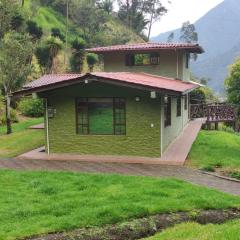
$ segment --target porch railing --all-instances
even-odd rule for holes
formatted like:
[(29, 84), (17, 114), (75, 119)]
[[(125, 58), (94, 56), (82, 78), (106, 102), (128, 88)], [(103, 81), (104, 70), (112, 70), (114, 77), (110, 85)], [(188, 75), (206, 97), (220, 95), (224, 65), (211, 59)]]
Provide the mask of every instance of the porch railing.
[(210, 128), (211, 123), (215, 123), (216, 128), (218, 128), (218, 123), (223, 122), (228, 123), (232, 123), (234, 127), (235, 128), (236, 128), (237, 116), (237, 110), (236, 106), (223, 103), (225, 104), (194, 104), (190, 106), (190, 115), (191, 119), (202, 118), (206, 118), (206, 123), (209, 127)]

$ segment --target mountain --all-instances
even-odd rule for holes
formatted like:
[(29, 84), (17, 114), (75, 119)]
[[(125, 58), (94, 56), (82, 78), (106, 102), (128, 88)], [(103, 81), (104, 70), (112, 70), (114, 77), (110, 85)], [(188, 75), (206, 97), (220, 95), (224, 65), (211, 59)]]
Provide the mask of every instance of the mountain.
[[(214, 8), (196, 22), (195, 24), (199, 37), (199, 44), (205, 49), (205, 53), (200, 56), (196, 62), (192, 63), (192, 72), (198, 77), (207, 77), (211, 79), (209, 84), (216, 92), (222, 92), (224, 86), (223, 84), (228, 72), (228, 66), (234, 61), (236, 57), (240, 56), (240, 31), (237, 30), (240, 23), (240, 7), (239, 0), (226, 0)], [(151, 39), (152, 41), (159, 42), (165, 42), (171, 32), (174, 32), (176, 41), (178, 41), (180, 34), (180, 28), (172, 31), (161, 34), (158, 36)]]

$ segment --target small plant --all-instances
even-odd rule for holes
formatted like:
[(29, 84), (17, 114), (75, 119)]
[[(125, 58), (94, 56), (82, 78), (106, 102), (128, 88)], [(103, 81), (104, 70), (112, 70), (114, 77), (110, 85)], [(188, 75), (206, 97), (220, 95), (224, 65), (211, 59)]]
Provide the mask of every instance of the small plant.
[(41, 99), (35, 98), (25, 98), (21, 100), (18, 106), (18, 107), (20, 111), (24, 116), (31, 117), (39, 117), (43, 116), (44, 109), (43, 106), (43, 101)]
[(201, 168), (201, 170), (209, 172), (215, 172), (215, 170), (214, 166), (207, 165), (209, 166), (205, 166)]
[(97, 55), (93, 53), (89, 53), (87, 56), (87, 61), (90, 73), (91, 71), (92, 73), (95, 64), (98, 62), (98, 56)]
[(240, 180), (240, 172), (231, 172), (229, 175), (229, 176), (237, 179)]
[(214, 167), (217, 168), (222, 168), (223, 166), (224, 165), (220, 162), (218, 162), (214, 164)]

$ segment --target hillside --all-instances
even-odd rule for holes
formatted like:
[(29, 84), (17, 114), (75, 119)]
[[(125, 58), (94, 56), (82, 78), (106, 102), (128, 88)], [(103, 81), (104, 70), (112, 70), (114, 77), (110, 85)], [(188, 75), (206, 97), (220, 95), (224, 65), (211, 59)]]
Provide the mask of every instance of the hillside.
[[(196, 62), (192, 64), (192, 70), (195, 75), (199, 77), (208, 77), (212, 80), (208, 84), (220, 93), (223, 89), (223, 82), (227, 75), (228, 71), (227, 69), (228, 65), (232, 63), (236, 57), (240, 55), (240, 31), (237, 30), (237, 27), (240, 23), (240, 6), (238, 0), (226, 0), (220, 4), (210, 11), (204, 16), (198, 20), (195, 24), (197, 31), (199, 35), (199, 43), (205, 48), (205, 53), (200, 56)], [(169, 36), (170, 32), (166, 32), (152, 39), (152, 41), (162, 42), (166, 41), (168, 36)], [(175, 34), (175, 41), (178, 41), (180, 33), (179, 29), (174, 30)]]
[[(130, 29), (125, 26), (119, 19), (112, 14), (105, 14), (104, 16), (106, 20), (101, 28), (100, 32), (94, 33), (88, 33), (87, 39), (84, 33), (83, 26), (79, 24), (70, 17), (68, 26), (68, 51), (67, 55), (69, 60), (71, 55), (70, 48), (70, 42), (77, 37), (81, 37), (86, 41), (87, 47), (90, 47), (98, 45), (107, 45), (122, 44), (134, 42), (143, 42), (142, 38)], [(37, 23), (43, 30), (44, 35), (43, 38), (45, 38), (51, 35), (51, 30), (55, 28), (59, 29), (61, 33), (65, 36), (66, 32), (66, 18), (61, 12), (54, 8), (53, 1), (51, 1), (47, 4), (43, 4), (44, 0), (25, 0), (25, 4), (24, 7), (29, 16), (29, 18)], [(64, 52), (62, 51), (58, 58), (58, 63), (57, 68), (58, 72), (66, 71), (66, 67), (63, 63), (64, 59)], [(38, 78), (39, 70), (35, 70), (38, 72), (35, 74)], [(92, 24), (95, 24), (94, 19)]]

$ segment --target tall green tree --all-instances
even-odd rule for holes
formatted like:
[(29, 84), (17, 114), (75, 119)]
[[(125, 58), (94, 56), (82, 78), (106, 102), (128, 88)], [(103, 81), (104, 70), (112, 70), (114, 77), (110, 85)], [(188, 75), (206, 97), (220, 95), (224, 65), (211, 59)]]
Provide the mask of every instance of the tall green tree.
[(4, 35), (5, 33), (13, 29), (13, 25), (16, 23), (15, 21), (20, 14), (19, 11), (19, 6), (17, 0), (1, 0), (0, 3), (0, 40)]
[(149, 40), (151, 33), (153, 24), (158, 21), (159, 21), (162, 16), (167, 12), (167, 10), (163, 5), (161, 0), (118, 0), (119, 8), (119, 10), (118, 15), (121, 20), (127, 23), (127, 25), (138, 33), (143, 33), (144, 30), (147, 30), (147, 40)]
[[(180, 33), (180, 40), (181, 42), (190, 43), (194, 43), (198, 42), (198, 34), (196, 30), (195, 25), (190, 23), (191, 22), (187, 21), (183, 23)], [(191, 53), (191, 58), (195, 60), (196, 62), (198, 54), (194, 53), (192, 55)]]
[(86, 43), (83, 39), (79, 38), (77, 38), (71, 42), (72, 51), (72, 55), (70, 59), (71, 70), (72, 72), (76, 72), (81, 73), (83, 69), (84, 60), (85, 56), (85, 51)]
[(230, 70), (229, 75), (226, 79), (225, 81), (225, 85), (227, 93), (228, 100), (230, 103), (237, 104), (239, 107), (239, 111), (240, 109), (240, 58), (239, 58), (230, 66)]
[(190, 23), (191, 22), (187, 21), (183, 23), (182, 26), (180, 33), (181, 34), (180, 37), (180, 41), (187, 43), (193, 43), (198, 41), (198, 34), (196, 30), (195, 25)]
[(113, 11), (114, 6), (113, 8), (113, 6), (115, 1), (113, 0), (99, 0), (95, 2), (97, 3), (96, 4), (98, 8), (102, 9), (109, 14), (111, 14)]
[(22, 86), (26, 80), (31, 70), (31, 66), (30, 63), (33, 52), (33, 45), (30, 36), (27, 34), (23, 34), (12, 31), (5, 34), (1, 42), (0, 47), (0, 85), (2, 90), (5, 97), (6, 116), (7, 130), (7, 134), (12, 133), (10, 112), (11, 98), (11, 94)]
[(92, 72), (95, 64), (99, 61), (98, 57), (99, 56), (93, 53), (89, 53), (88, 55), (87, 53), (87, 61), (88, 67), (90, 72)]

